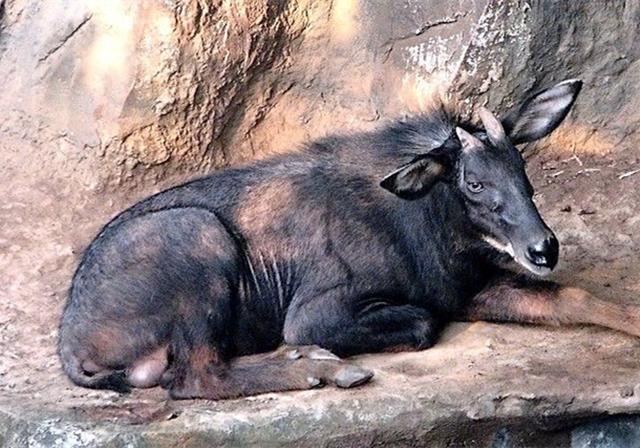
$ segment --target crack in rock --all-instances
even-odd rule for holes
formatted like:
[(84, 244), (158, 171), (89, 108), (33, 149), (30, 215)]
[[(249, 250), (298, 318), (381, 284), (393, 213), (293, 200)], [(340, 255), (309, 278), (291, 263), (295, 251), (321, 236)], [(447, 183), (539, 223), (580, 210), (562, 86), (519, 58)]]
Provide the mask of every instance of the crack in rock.
[(382, 63), (386, 63), (394, 49), (395, 44), (412, 38), (418, 37), (430, 30), (442, 26), (456, 23), (461, 19), (468, 15), (468, 11), (466, 12), (458, 12), (451, 16), (445, 17), (435, 21), (423, 25), (412, 33), (403, 35), (395, 38), (391, 38), (379, 47), (387, 49), (384, 52)]
[(429, 30), (440, 26), (452, 24), (458, 22), (458, 20), (467, 16), (468, 12), (464, 12), (462, 13), (458, 12), (452, 16), (446, 17), (423, 25), (412, 33), (407, 34), (394, 38), (388, 40), (380, 47), (385, 47), (389, 45), (393, 47), (396, 43), (401, 42), (408, 39), (420, 36)]
[(65, 36), (61, 40), (58, 44), (51, 49), (43, 56), (38, 59), (39, 63), (46, 61), (49, 57), (55, 53), (61, 48), (92, 18), (92, 14), (89, 14), (76, 26)]

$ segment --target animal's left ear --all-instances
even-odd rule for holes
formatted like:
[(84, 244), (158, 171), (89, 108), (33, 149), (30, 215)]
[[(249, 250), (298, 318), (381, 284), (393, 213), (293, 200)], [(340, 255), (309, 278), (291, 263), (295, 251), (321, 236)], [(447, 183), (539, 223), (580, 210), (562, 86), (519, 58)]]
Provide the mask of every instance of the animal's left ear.
[(404, 199), (416, 199), (425, 195), (436, 182), (442, 178), (446, 170), (444, 163), (431, 155), (424, 155), (418, 157), (409, 163), (388, 174), (380, 183), (382, 187)]
[(575, 79), (564, 81), (529, 98), (525, 102), (511, 110), (502, 120), (503, 127), (513, 144), (529, 142), (539, 139), (551, 133), (563, 120), (570, 110), (582, 87), (582, 81)]

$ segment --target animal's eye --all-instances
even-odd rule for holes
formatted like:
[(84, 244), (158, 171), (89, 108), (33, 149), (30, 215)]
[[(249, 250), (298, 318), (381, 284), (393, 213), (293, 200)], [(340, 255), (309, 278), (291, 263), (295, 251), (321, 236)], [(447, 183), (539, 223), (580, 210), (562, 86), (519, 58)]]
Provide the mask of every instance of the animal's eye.
[(467, 185), (468, 189), (473, 193), (478, 193), (484, 190), (484, 186), (482, 183), (478, 182), (468, 182)]

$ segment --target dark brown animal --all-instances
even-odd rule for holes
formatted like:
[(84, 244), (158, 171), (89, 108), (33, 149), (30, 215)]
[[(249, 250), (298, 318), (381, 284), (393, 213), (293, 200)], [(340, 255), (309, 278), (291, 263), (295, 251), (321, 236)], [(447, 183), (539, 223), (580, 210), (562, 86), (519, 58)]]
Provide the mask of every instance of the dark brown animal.
[[(544, 137), (559, 125), (569, 111), (582, 84), (571, 79), (532, 96), (501, 120), (481, 109), (482, 128), (459, 122), (442, 110), (392, 124), (376, 132), (325, 138), (309, 145), (300, 152), (219, 172), (160, 193), (132, 206), (107, 224), (87, 249), (75, 275), (60, 327), (59, 351), (65, 371), (80, 386), (121, 390), (163, 384), (174, 398), (222, 398), (313, 387), (329, 382), (345, 388), (369, 381), (373, 373), (337, 358), (360, 353), (426, 348), (434, 344), (443, 325), (456, 318), (538, 323), (591, 323), (640, 335), (639, 309), (605, 303), (584, 291), (534, 279), (551, 271), (558, 261), (559, 242), (538, 214), (521, 155), (514, 145)], [(510, 261), (527, 269), (534, 277), (510, 273)]]

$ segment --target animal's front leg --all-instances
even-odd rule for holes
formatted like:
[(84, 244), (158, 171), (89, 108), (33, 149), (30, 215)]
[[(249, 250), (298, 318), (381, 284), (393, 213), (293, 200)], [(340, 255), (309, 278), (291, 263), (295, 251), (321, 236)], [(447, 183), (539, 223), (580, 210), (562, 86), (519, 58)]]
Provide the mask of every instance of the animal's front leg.
[(472, 299), (464, 311), (462, 318), (470, 321), (485, 320), (489, 321), (533, 323), (559, 325), (564, 324), (593, 324), (618, 330), (640, 337), (640, 309), (638, 305), (613, 303), (598, 298), (581, 288), (562, 286), (553, 282), (537, 280), (523, 276), (514, 275), (505, 277), (491, 284)]
[(284, 336), (287, 344), (316, 344), (342, 356), (376, 352), (425, 349), (433, 345), (441, 329), (441, 323), (426, 309), (410, 305), (393, 305), (383, 299), (352, 300), (340, 294), (338, 289), (326, 294), (317, 296), (290, 310), (285, 323)]

